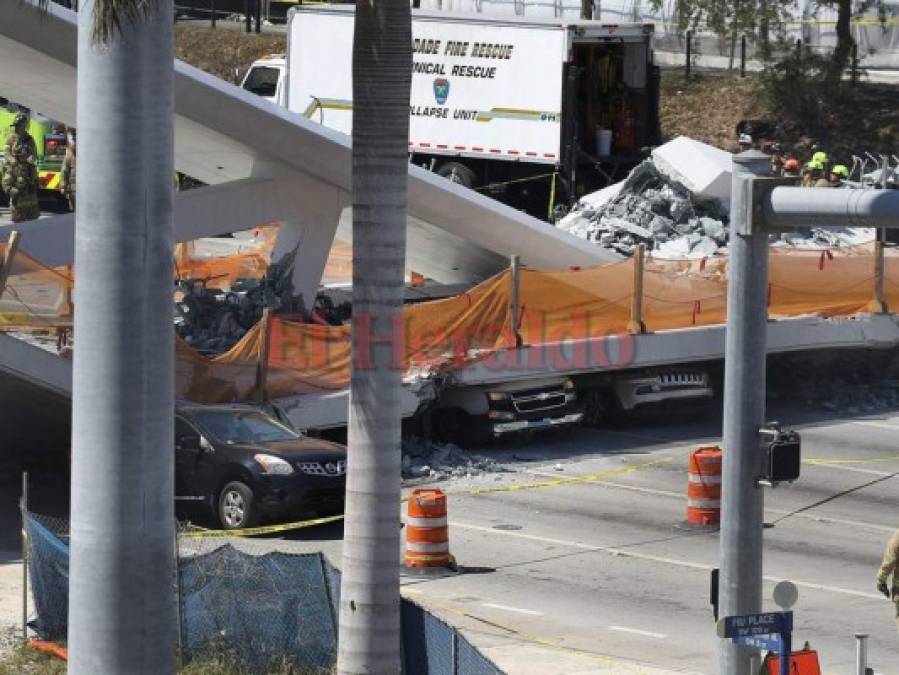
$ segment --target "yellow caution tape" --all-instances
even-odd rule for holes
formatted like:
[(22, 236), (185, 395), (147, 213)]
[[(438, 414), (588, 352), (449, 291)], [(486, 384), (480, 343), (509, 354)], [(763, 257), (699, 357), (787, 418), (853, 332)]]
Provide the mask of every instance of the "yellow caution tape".
[[(684, 453), (680, 452), (649, 462), (578, 476), (521, 484), (487, 487), (447, 492), (447, 496), (472, 496), (490, 493), (511, 492), (551, 487), (569, 484), (584, 483), (626, 474), (670, 461)], [(211, 530), (197, 526), (192, 530), (178, 535), (184, 538), (207, 538), (237, 536), (244, 537), (290, 531), (343, 520), (343, 514), (328, 517), (282, 524), (231, 530)], [(402, 499), (401, 504), (408, 501), (407, 497)]]
[(238, 536), (243, 537), (282, 532), (305, 528), (337, 521), (344, 519), (344, 514), (309, 520), (292, 522), (283, 524), (230, 530), (211, 530), (194, 526), (196, 529), (178, 534), (179, 538), (206, 538)]
[[(486, 494), (532, 490), (599, 481), (618, 476), (624, 475), (669, 462), (694, 449), (689, 447), (652, 461), (582, 475), (528, 483), (466, 489), (446, 492), (447, 496), (474, 496)], [(238, 536), (245, 537), (285, 532), (343, 520), (343, 514), (333, 516), (276, 525), (230, 530), (211, 530), (195, 526), (193, 530), (177, 535), (183, 538), (208, 538)], [(867, 463), (894, 461), (899, 460), (899, 454), (887, 456), (862, 459), (829, 459), (811, 458), (803, 460), (803, 464), (814, 465)], [(401, 504), (408, 501), (408, 497), (403, 497)]]
[(596, 481), (627, 474), (668, 462), (681, 456), (684, 450), (649, 462), (616, 468), (594, 473), (530, 483), (488, 487), (448, 492), (447, 496), (466, 496), (493, 493), (521, 491)]
[[(849, 20), (852, 25), (896, 25), (899, 21), (899, 17), (886, 17), (882, 20), (875, 17), (862, 17)], [(785, 24), (787, 27), (801, 25), (836, 25), (837, 19), (800, 19), (802, 20), (790, 21)]]
[(853, 459), (836, 459), (810, 458), (803, 460), (802, 464), (817, 465), (822, 465), (861, 464), (894, 461), (899, 460), (899, 454), (895, 455), (869, 458)]

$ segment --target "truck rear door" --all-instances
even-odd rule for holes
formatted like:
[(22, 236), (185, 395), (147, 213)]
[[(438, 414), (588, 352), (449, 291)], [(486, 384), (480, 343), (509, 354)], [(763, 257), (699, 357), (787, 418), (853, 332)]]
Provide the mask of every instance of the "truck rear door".
[(657, 117), (650, 114), (651, 106), (657, 106), (657, 98), (652, 95), (652, 74), (650, 45), (651, 27), (638, 25), (606, 25), (584, 22), (572, 29), (569, 65), (575, 81), (566, 91), (566, 96), (573, 96), (575, 101), (562, 107), (572, 111), (573, 118), (566, 130), (573, 128), (571, 160), (577, 179), (574, 189), (577, 196), (592, 191), (621, 178), (639, 159), (640, 149), (654, 140)]

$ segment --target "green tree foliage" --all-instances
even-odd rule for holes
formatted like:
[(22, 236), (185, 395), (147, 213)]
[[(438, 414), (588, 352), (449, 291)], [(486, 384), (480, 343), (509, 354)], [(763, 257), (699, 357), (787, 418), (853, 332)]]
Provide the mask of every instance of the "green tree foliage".
[(835, 7), (837, 11), (837, 19), (835, 29), (837, 37), (837, 43), (832, 53), (827, 71), (827, 80), (832, 83), (840, 81), (843, 73), (849, 64), (855, 42), (851, 32), (851, 23), (854, 18), (860, 17), (875, 8), (881, 22), (886, 20), (886, 6), (884, 0), (866, 0), (856, 5), (853, 13), (853, 0), (817, 0), (820, 7)]
[[(782, 30), (788, 17), (788, 10), (793, 4), (792, 0), (676, 0), (676, 16), (679, 27), (684, 30), (701, 28), (710, 30), (721, 36), (735, 36), (744, 34), (757, 43), (764, 58), (768, 59), (769, 45), (773, 36)], [(663, 0), (652, 0), (653, 7), (658, 10), (661, 6)]]

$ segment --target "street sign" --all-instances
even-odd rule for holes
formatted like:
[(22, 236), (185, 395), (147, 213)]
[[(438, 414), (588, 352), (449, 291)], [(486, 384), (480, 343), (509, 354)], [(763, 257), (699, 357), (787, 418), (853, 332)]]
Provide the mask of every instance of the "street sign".
[(780, 652), (782, 649), (783, 642), (779, 634), (764, 635), (740, 637), (733, 638), (734, 643), (762, 650), (776, 652)]
[(780, 634), (792, 631), (792, 612), (770, 612), (766, 613), (729, 617), (725, 617), (722, 637), (729, 638), (748, 637), (775, 634)]
[[(763, 650), (778, 652), (780, 656), (780, 675), (788, 675), (792, 643), (793, 615), (791, 611), (782, 611), (720, 618), (716, 626), (718, 637), (731, 639), (733, 643)], [(789, 587), (784, 586), (776, 596), (786, 604), (791, 604), (795, 599)]]

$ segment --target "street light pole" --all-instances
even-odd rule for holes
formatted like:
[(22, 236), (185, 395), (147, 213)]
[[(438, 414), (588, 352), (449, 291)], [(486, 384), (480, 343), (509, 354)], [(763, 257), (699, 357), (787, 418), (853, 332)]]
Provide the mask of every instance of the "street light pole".
[[(767, 235), (761, 227), (752, 228), (751, 234), (743, 234), (752, 220), (752, 180), (768, 172), (768, 157), (756, 151), (748, 151), (735, 156), (733, 160), (725, 360), (723, 436), (722, 516), (720, 535), (720, 572), (719, 597), (721, 617), (758, 613), (761, 609), (762, 565), (763, 491), (756, 483), (760, 467), (759, 430), (765, 422), (765, 371), (767, 316), (767, 275), (768, 253)], [(719, 673), (730, 675), (750, 675), (753, 650), (722, 639), (719, 652)]]

